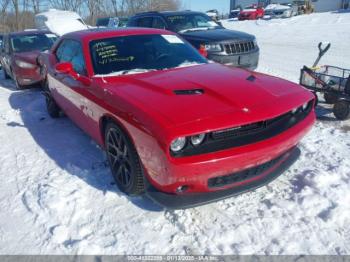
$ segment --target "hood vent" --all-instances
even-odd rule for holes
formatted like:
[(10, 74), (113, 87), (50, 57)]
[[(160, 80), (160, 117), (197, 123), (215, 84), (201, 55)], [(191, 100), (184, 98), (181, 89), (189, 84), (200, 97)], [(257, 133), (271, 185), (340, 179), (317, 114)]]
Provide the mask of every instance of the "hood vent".
[(253, 82), (257, 79), (256, 78), (254, 75), (250, 75), (246, 80)]
[(204, 94), (204, 90), (202, 89), (186, 89), (182, 90), (174, 90), (174, 93), (177, 95), (200, 95)]

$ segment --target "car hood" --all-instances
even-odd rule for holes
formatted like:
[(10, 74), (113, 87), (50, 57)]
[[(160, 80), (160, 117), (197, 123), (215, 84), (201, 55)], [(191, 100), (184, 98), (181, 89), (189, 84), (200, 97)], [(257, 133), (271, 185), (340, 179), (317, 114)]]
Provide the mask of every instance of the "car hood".
[[(264, 120), (275, 117), (290, 111), (295, 108), (312, 99), (312, 94), (300, 86), (281, 79), (241, 69), (235, 69), (214, 63), (170, 70), (163, 72), (152, 72), (119, 77), (110, 77), (102, 81), (109, 84), (110, 93), (120, 96), (121, 94), (141, 107), (162, 115), (167, 121), (170, 126), (178, 126), (195, 123), (199, 125), (210, 119), (216, 121), (208, 121), (214, 126), (203, 125), (203, 128), (215, 129), (219, 126), (227, 126)], [(196, 94), (185, 94), (191, 92)]]
[(40, 51), (33, 51), (29, 52), (15, 53), (14, 57), (15, 59), (19, 59), (32, 64), (37, 64), (37, 59), (40, 53)]
[(255, 37), (252, 35), (243, 32), (225, 29), (209, 29), (211, 30), (196, 31), (192, 32), (190, 31), (185, 33), (179, 34), (186, 39), (192, 40), (213, 41), (217, 42), (231, 40), (253, 40)]
[(277, 4), (272, 4), (268, 5), (265, 9), (265, 13), (267, 10), (268, 12), (275, 11), (286, 11), (291, 9), (291, 7)]

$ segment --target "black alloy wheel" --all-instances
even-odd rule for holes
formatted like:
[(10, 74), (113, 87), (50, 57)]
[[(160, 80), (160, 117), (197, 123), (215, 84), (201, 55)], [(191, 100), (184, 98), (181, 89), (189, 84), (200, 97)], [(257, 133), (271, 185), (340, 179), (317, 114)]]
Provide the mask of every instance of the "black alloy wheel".
[(107, 124), (105, 135), (105, 142), (106, 152), (112, 173), (117, 185), (122, 192), (129, 195), (141, 195), (144, 191), (144, 178), (139, 158), (137, 153), (133, 145), (127, 135), (123, 131), (122, 129), (112, 122)]

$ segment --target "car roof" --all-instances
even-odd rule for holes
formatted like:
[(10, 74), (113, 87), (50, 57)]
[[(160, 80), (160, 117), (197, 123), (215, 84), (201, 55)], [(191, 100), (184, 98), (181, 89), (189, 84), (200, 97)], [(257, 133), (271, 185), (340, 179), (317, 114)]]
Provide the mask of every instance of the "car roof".
[(47, 30), (26, 30), (28, 31), (12, 32), (8, 34), (10, 37), (15, 36), (26, 36), (42, 34), (51, 34), (53, 33)]
[(92, 29), (73, 32), (66, 34), (61, 37), (66, 38), (74, 39), (82, 41), (89, 41), (97, 39), (109, 38), (113, 37), (133, 35), (137, 35), (158, 34), (173, 34), (175, 33), (160, 29), (144, 28), (137, 28), (127, 27), (125, 28), (96, 28)]
[(199, 12), (195, 11), (186, 10), (184, 11), (166, 11), (156, 12), (158, 11), (150, 12), (145, 12), (136, 14), (135, 16), (155, 15), (169, 16), (178, 15), (198, 14), (204, 14), (203, 12)]

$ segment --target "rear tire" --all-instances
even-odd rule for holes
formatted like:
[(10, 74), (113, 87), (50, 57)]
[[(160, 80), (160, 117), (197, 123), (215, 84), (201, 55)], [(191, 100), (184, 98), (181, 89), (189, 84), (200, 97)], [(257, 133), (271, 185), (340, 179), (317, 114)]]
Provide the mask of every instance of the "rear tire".
[(43, 87), (45, 95), (46, 105), (47, 111), (51, 118), (59, 118), (61, 110), (60, 108), (55, 101), (51, 94), (50, 90), (49, 90), (47, 81), (44, 81), (43, 83)]
[(349, 102), (344, 100), (341, 100), (334, 104), (333, 112), (335, 116), (338, 120), (345, 120), (349, 118), (350, 114), (350, 104)]
[(334, 104), (336, 103), (338, 99), (337, 95), (336, 95), (332, 93), (326, 92), (324, 95), (324, 99), (327, 104)]
[(144, 177), (140, 160), (136, 150), (134, 146), (129, 138), (121, 128), (113, 122), (109, 122), (106, 126), (105, 131), (105, 145), (107, 157), (109, 162), (112, 174), (120, 191), (128, 195), (135, 196), (140, 195), (144, 193), (145, 189)]

